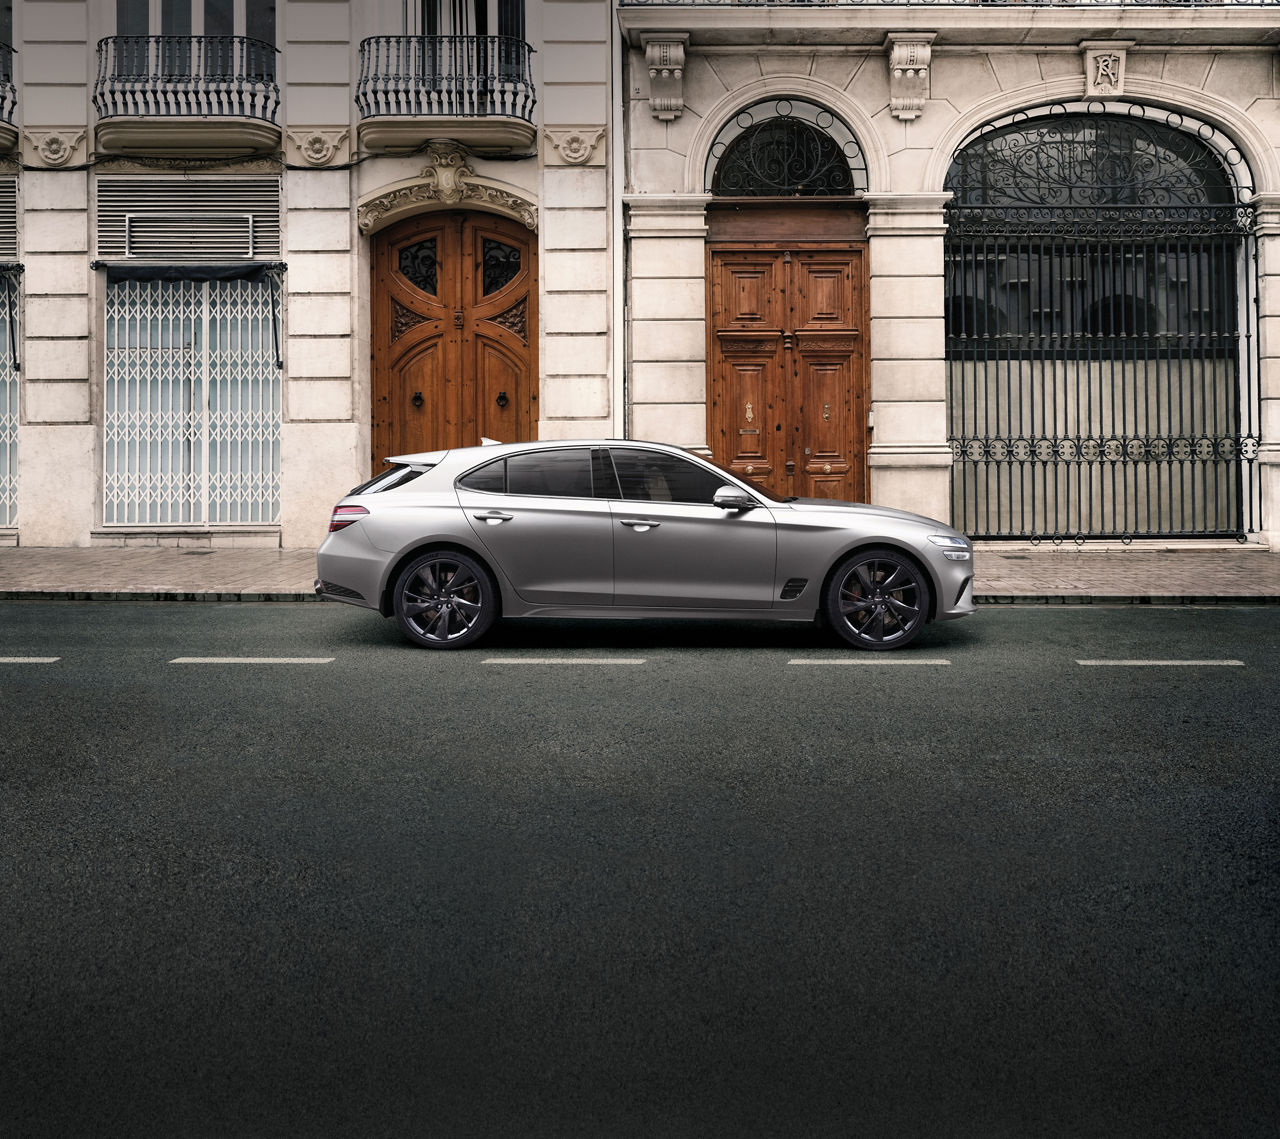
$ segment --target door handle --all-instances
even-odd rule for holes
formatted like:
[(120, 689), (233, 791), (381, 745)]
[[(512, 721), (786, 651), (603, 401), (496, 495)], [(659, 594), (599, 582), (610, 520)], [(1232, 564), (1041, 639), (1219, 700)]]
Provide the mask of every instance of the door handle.
[(650, 529), (655, 529), (661, 524), (655, 520), (635, 519), (619, 519), (622, 525), (633, 529), (637, 532), (644, 532)]
[(474, 514), (473, 517), (484, 522), (489, 525), (496, 525), (506, 521), (512, 520), (513, 515), (497, 510), (492, 510)]

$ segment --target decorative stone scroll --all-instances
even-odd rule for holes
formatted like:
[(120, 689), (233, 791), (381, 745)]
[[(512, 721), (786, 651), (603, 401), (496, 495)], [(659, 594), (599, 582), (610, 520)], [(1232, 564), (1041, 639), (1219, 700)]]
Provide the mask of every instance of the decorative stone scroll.
[(471, 205), (520, 220), (530, 230), (537, 229), (537, 208), (533, 203), (477, 175), (470, 163), (466, 148), (450, 140), (434, 140), (430, 143), (426, 164), (417, 178), (394, 186), (360, 203), (358, 213), (360, 230), (367, 233), (394, 219), (417, 212), (421, 207), (430, 205), (461, 206)]
[(289, 131), (288, 136), (302, 159), (310, 166), (321, 167), (328, 165), (339, 155), (350, 132), (346, 130), (305, 129), (297, 132)]
[(605, 133), (605, 128), (581, 128), (570, 130), (549, 130), (545, 132), (552, 146), (566, 164), (575, 165), (583, 165), (588, 164)]
[(33, 152), (32, 157), (39, 164), (52, 168), (58, 168), (69, 164), (75, 156), (86, 136), (86, 130), (28, 131), (24, 132), (28, 144)]
[(931, 62), (931, 45), (937, 33), (900, 33), (892, 32), (887, 34), (884, 46), (889, 55), (890, 101), (891, 115), (902, 121), (909, 121), (919, 117), (930, 92), (929, 73)]
[(683, 80), (688, 33), (655, 33), (642, 35), (650, 81), (650, 109), (653, 116), (660, 121), (669, 122), (679, 117), (684, 110)]

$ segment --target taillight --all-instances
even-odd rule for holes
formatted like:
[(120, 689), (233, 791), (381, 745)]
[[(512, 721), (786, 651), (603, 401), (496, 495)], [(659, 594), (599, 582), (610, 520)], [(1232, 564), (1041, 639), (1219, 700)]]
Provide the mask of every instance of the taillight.
[(329, 527), (329, 533), (341, 530), (359, 520), (361, 516), (366, 516), (370, 512), (364, 507), (356, 505), (336, 505), (333, 510)]

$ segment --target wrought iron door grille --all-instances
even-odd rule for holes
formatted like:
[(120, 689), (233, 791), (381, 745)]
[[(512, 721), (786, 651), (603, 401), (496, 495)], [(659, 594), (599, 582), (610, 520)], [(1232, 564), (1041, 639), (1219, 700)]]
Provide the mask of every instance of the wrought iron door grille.
[(108, 526), (199, 526), (275, 524), (279, 517), (281, 384), (273, 350), (271, 283), (232, 281), (120, 281), (108, 285), (104, 449), (104, 523)]
[(18, 282), (14, 273), (0, 273), (0, 527), (14, 527), (17, 523), (18, 401), (18, 373), (15, 349), (17, 340), (15, 324)]
[[(1243, 536), (1261, 528), (1259, 472), (1258, 268), (1251, 207), (1221, 201), (1224, 181), (1202, 193), (1203, 183), (1162, 180), (1172, 193), (1146, 192), (1162, 184), (1158, 169), (1133, 204), (1122, 204), (1133, 183), (1080, 185), (1078, 162), (1073, 186), (1054, 204), (1055, 186), (986, 184), (1000, 204), (973, 204), (982, 195), (953, 182), (961, 200), (947, 209), (946, 256), (948, 395), (955, 523), (974, 537), (1048, 539)], [(1086, 134), (1063, 115), (1050, 128), (1014, 127), (1034, 145), (1040, 175), (1051, 163), (1043, 148), (1050, 130), (1078, 147)], [(1126, 132), (1123, 121), (1105, 132), (1088, 123), (1089, 141), (1107, 135), (1108, 149), (1132, 154), (1145, 140), (1131, 138), (1128, 150), (1115, 144)], [(1137, 136), (1151, 133), (1148, 124), (1129, 128)], [(999, 147), (1016, 158), (1016, 149), (997, 137)]]

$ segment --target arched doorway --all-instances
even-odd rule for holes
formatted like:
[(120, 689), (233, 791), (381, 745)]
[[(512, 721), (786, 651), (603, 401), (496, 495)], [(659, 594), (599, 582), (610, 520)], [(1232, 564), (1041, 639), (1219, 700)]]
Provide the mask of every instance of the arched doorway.
[(380, 470), (386, 456), (478, 444), (483, 436), (511, 442), (533, 438), (537, 397), (535, 247), (529, 229), (517, 222), (486, 213), (455, 211), (428, 213), (408, 219), (374, 236), (372, 255), (372, 470)]
[(708, 211), (708, 441), (715, 458), (741, 475), (783, 494), (861, 500), (867, 497), (869, 375), (867, 286), (869, 277), (864, 213), (855, 196), (866, 189), (866, 168), (860, 148), (848, 126), (826, 109), (802, 99), (771, 99), (738, 112), (710, 146), (705, 187), (714, 196)]
[(1058, 537), (1243, 536), (1260, 526), (1256, 460), (1258, 449), (1257, 279), (1250, 178), (1238, 151), (1212, 127), (1184, 116), (1110, 103), (1040, 109), (982, 128), (959, 149), (948, 174), (946, 261), (948, 398), (954, 464), (953, 521), (975, 537)]

